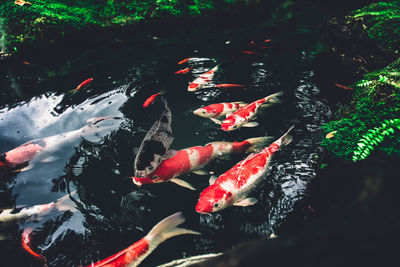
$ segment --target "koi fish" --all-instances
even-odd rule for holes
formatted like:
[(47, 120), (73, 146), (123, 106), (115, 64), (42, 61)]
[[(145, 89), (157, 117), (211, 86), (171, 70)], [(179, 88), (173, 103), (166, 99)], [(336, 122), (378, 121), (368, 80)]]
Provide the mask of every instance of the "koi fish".
[(7, 152), (0, 154), (0, 172), (4, 171), (8, 172), (13, 171), (23, 171), (31, 169), (36, 162), (50, 162), (56, 160), (51, 155), (65, 145), (72, 143), (80, 139), (83, 134), (92, 134), (100, 131), (104, 129), (104, 127), (100, 127), (95, 124), (105, 119), (104, 118), (100, 118), (93, 121), (88, 125), (76, 130), (40, 139), (36, 139), (25, 143)]
[(245, 87), (245, 85), (237, 84), (218, 84), (213, 87), (220, 88), (224, 88), (237, 87), (241, 88)]
[(143, 108), (150, 106), (149, 105), (154, 103), (157, 97), (165, 94), (165, 92), (166, 91), (162, 90), (161, 91), (157, 93), (152, 95), (148, 98), (145, 101), (143, 105)]
[(35, 257), (35, 258), (45, 262), (46, 261), (44, 257), (44, 256), (41, 255), (35, 252), (31, 249), (29, 245), (31, 241), (30, 234), (32, 233), (33, 229), (31, 228), (25, 228), (21, 236), (21, 244), (23, 249), (31, 255)]
[(174, 73), (176, 74), (185, 74), (189, 72), (192, 68), (184, 68), (186, 69), (179, 70)]
[(334, 85), (344, 89), (347, 90), (352, 90), (354, 89), (340, 84), (335, 83)]
[(75, 93), (82, 88), (87, 87), (93, 80), (93, 78), (88, 78), (90, 79), (87, 79), (80, 83), (73, 91), (73, 93)]
[(171, 181), (181, 186), (194, 190), (194, 187), (187, 182), (177, 178), (179, 176), (191, 172), (201, 175), (205, 175), (208, 173), (201, 169), (211, 161), (216, 158), (225, 157), (233, 153), (239, 153), (252, 152), (264, 147), (272, 139), (268, 137), (259, 137), (245, 140), (241, 142), (213, 142), (203, 146), (197, 146), (179, 150), (174, 156), (163, 161), (160, 164), (154, 171), (145, 177), (141, 178), (137, 177), (131, 177), (134, 183), (139, 186), (146, 184), (158, 183)]
[(196, 78), (193, 82), (189, 84), (188, 89), (188, 91), (193, 92), (197, 91), (204, 87), (207, 83), (211, 81), (213, 77), (215, 72), (218, 68), (218, 65)]
[(164, 219), (154, 226), (147, 235), (127, 248), (105, 259), (89, 265), (86, 267), (98, 267), (107, 266), (109, 267), (136, 266), (140, 264), (159, 244), (172, 237), (185, 234), (201, 235), (199, 232), (177, 227), (178, 225), (182, 224), (185, 220), (181, 212), (177, 212)]
[(173, 156), (177, 152), (168, 150), (173, 140), (172, 134), (171, 123), (172, 118), (171, 116), (171, 112), (164, 97), (161, 97), (164, 104), (164, 110), (159, 119), (152, 126), (146, 135), (144, 139), (141, 144), (134, 162), (135, 176), (138, 177), (145, 177), (157, 167), (163, 159)]
[[(254, 127), (260, 124), (256, 122), (248, 122), (255, 117), (259, 109), (262, 105), (265, 106), (276, 103), (280, 103), (280, 100), (276, 97), (283, 95), (282, 91), (277, 93), (273, 94), (264, 98), (257, 100), (241, 108), (225, 119), (221, 124), (221, 129), (225, 131), (230, 131), (238, 129), (243, 126), (244, 127)], [(217, 124), (221, 122), (215, 121)]]
[(242, 54), (251, 54), (256, 55), (260, 55), (262, 54), (252, 51), (241, 51)]
[(248, 206), (256, 203), (258, 199), (252, 198), (248, 198), (248, 196), (261, 181), (268, 170), (268, 166), (274, 153), (279, 150), (282, 145), (287, 145), (292, 141), (292, 137), (288, 133), (293, 129), (293, 125), (284, 135), (267, 147), (256, 153), (252, 153), (229, 170), (217, 178), (211, 177), (210, 180), (210, 186), (203, 190), (196, 205), (195, 210), (200, 213), (211, 213), (219, 211), (233, 205), (238, 206)]
[(241, 108), (247, 105), (246, 103), (240, 102), (233, 102), (229, 103), (218, 103), (199, 108), (192, 112), (196, 115), (207, 118), (215, 118), (226, 117), (226, 115), (231, 114)]
[(272, 39), (268, 39), (264, 40), (264, 43), (267, 43), (272, 41)]
[(189, 58), (186, 58), (178, 62), (178, 64), (182, 64), (188, 62), (191, 58), (192, 57), (187, 57)]
[[(69, 200), (69, 195), (65, 195), (67, 196), (62, 197), (55, 201), (47, 204), (43, 204), (20, 208), (10, 209), (4, 209), (0, 214), (0, 225), (10, 225), (10, 224), (28, 220), (36, 220), (43, 216), (47, 215), (52, 211), (56, 209), (59, 211), (63, 211), (67, 210), (71, 211), (75, 211), (76, 207), (72, 204), (68, 203), (67, 200)], [(76, 191), (72, 192), (71, 191), (71, 195), (75, 194)]]
[(27, 6), (32, 5), (32, 3), (22, 0), (17, 0), (13, 3), (20, 6), (29, 5)]

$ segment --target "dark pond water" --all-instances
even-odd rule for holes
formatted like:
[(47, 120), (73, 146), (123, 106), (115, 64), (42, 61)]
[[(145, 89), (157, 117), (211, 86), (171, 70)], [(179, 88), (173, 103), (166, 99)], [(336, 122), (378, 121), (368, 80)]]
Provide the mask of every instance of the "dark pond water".
[[(33, 229), (31, 245), (35, 251), (44, 255), (49, 266), (75, 266), (89, 264), (119, 251), (141, 238), (160, 220), (177, 211), (182, 211), (186, 219), (185, 227), (201, 232), (202, 236), (182, 236), (171, 239), (162, 244), (143, 262), (142, 266), (153, 266), (183, 257), (224, 251), (244, 241), (279, 234), (279, 227), (296, 206), (306, 195), (307, 186), (314, 177), (314, 156), (321, 150), (318, 146), (319, 126), (330, 118), (331, 113), (313, 81), (312, 52), (318, 39), (317, 25), (324, 19), (313, 9), (307, 9), (291, 23), (278, 26), (268, 20), (244, 21), (185, 27), (156, 32), (113, 34), (93, 41), (94, 46), (74, 55), (66, 48), (65, 60), (44, 63), (33, 56), (29, 65), (14, 63), (1, 75), (0, 152), (6, 152), (30, 140), (72, 131), (87, 125), (87, 119), (106, 116), (121, 118), (101, 122), (102, 130), (75, 138), (52, 153), (52, 162), (39, 162), (30, 170), (3, 177), (0, 182), (0, 206), (23, 206), (49, 203), (77, 189), (77, 193), (67, 204), (74, 207), (71, 211), (53, 211), (39, 219), (5, 227), (1, 233), (8, 233), (8, 240), (0, 241), (4, 262), (13, 262), (14, 266), (37, 266), (42, 265), (21, 249), (20, 238), (23, 229), (29, 227)], [(143, 100), (162, 89), (167, 91), (166, 98), (172, 113), (174, 142), (171, 147), (177, 149), (219, 141), (241, 141), (248, 138), (269, 135), (278, 137), (292, 125), (296, 126), (291, 144), (275, 155), (269, 174), (254, 194), (259, 203), (249, 207), (232, 207), (211, 216), (197, 214), (194, 209), (199, 194), (208, 184), (208, 176), (189, 174), (182, 177), (200, 190), (193, 191), (168, 183), (136, 187), (127, 177), (132, 176), (135, 153), (147, 131), (160, 114), (160, 107), (142, 108)], [(250, 102), (279, 91), (284, 91), (283, 103), (269, 109), (265, 115), (259, 117), (260, 126), (227, 133), (222, 131), (210, 120), (193, 115), (193, 110), (212, 103), (236, 101)], [(213, 84), (228, 83), (246, 84), (246, 88), (219, 89), (215, 88), (192, 93), (186, 91), (188, 82), (219, 63), (221, 68), (214, 77)], [(212, 162), (206, 169), (220, 175), (246, 156), (236, 155), (230, 159)], [(67, 92), (89, 77), (95, 78), (89, 87), (72, 96)], [(186, 67), (194, 68), (189, 74), (175, 75), (175, 71)], [(184, 66), (176, 63), (186, 57), (194, 57)], [(246, 50), (257, 51), (258, 55), (239, 53)], [(255, 48), (249, 41), (254, 41), (257, 47), (267, 46), (266, 50)], [(338, 13), (325, 10), (326, 17)], [(273, 39), (266, 45), (262, 44), (264, 39)]]

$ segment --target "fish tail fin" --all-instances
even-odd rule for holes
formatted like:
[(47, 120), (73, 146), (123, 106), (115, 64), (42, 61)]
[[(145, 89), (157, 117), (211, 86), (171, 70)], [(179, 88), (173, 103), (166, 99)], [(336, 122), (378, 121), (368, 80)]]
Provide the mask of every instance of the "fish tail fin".
[(272, 94), (266, 97), (266, 102), (262, 105), (267, 105), (272, 103), (276, 104), (277, 103), (282, 103), (282, 101), (277, 98), (281, 96), (285, 93), (281, 92), (277, 92), (277, 93)]
[(159, 96), (165, 95), (167, 91), (164, 89), (162, 89), (162, 90), (158, 92)]
[(261, 137), (251, 138), (244, 141), (250, 143), (250, 147), (247, 148), (246, 152), (250, 153), (259, 151), (267, 146), (273, 141), (274, 137), (270, 136), (264, 136), (266, 137)]
[(181, 212), (178, 212), (171, 215), (164, 219), (154, 226), (146, 236), (148, 240), (153, 240), (159, 243), (161, 243), (166, 240), (177, 235), (190, 234), (200, 235), (200, 233), (195, 231), (177, 227), (178, 225), (182, 224), (185, 220)]
[(295, 126), (291, 126), (286, 133), (279, 138), (278, 141), (281, 140), (281, 144), (286, 146), (287, 145), (291, 143), (293, 138), (292, 137), (289, 133), (294, 127)]

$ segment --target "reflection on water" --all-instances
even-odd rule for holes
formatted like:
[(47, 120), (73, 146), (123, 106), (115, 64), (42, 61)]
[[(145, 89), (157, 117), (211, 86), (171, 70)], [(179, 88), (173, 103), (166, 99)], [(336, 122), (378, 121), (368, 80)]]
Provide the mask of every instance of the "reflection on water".
[[(41, 92), (27, 101), (5, 105), (0, 109), (0, 152), (6, 152), (27, 141), (81, 129), (91, 118), (102, 117), (122, 118), (103, 122), (109, 126), (104, 131), (82, 137), (54, 152), (55, 161), (38, 163), (28, 171), (17, 173), (0, 183), (0, 199), (6, 205), (32, 205), (49, 203), (74, 190), (78, 192), (67, 200), (74, 207), (69, 210), (53, 211), (43, 219), (19, 224), (18, 228), (8, 228), (14, 241), (4, 246), (13, 256), (22, 254), (17, 244), (23, 228), (32, 227), (33, 247), (46, 257), (48, 266), (78, 266), (98, 261), (123, 249), (144, 236), (158, 221), (177, 211), (182, 211), (186, 219), (184, 227), (202, 232), (202, 236), (184, 236), (166, 241), (143, 262), (142, 266), (152, 266), (184, 256), (221, 252), (247, 240), (267, 237), (272, 233), (279, 233), (279, 227), (306, 194), (307, 185), (314, 177), (314, 156), (320, 152), (318, 141), (320, 133), (319, 126), (330, 117), (330, 109), (319, 97), (319, 91), (312, 82), (313, 75), (310, 57), (314, 34), (309, 33), (309, 38), (293, 33), (293, 29), (277, 29), (272, 26), (257, 26), (213, 29), (205, 39), (198, 37), (195, 30), (188, 29), (157, 39), (143, 39), (143, 44), (127, 40), (117, 49), (109, 49), (116, 45), (107, 43), (66, 63), (71, 71), (78, 69), (94, 79), (90, 89), (73, 94), (56, 90), (53, 83), (44, 84)], [(165, 96), (171, 109), (174, 139), (171, 149), (180, 149), (216, 141), (240, 141), (253, 137), (271, 135), (278, 137), (292, 125), (296, 126), (291, 144), (276, 154), (265, 181), (254, 193), (259, 202), (250, 207), (232, 207), (210, 216), (195, 213), (194, 207), (201, 190), (207, 186), (209, 177), (190, 174), (181, 176), (200, 190), (191, 191), (171, 183), (156, 184), (137, 188), (128, 177), (132, 176), (135, 154), (145, 134), (160, 114), (161, 108), (155, 104), (146, 109), (142, 108), (143, 100), (162, 89), (167, 91)], [(229, 133), (221, 131), (212, 121), (193, 115), (193, 110), (212, 103), (239, 101), (250, 102), (283, 90), (282, 104), (276, 105), (257, 117), (261, 125), (254, 128), (245, 128)], [(210, 85), (229, 83), (245, 84), (246, 88), (207, 88), (194, 93), (187, 92), (187, 84), (212, 67), (221, 64)], [(276, 46), (261, 52), (263, 56), (239, 54), (244, 50), (249, 50), (249, 41), (256, 36), (264, 36), (268, 31)], [(205, 170), (220, 175), (246, 156), (234, 155), (229, 159), (209, 163)], [(194, 68), (187, 75), (174, 75), (175, 70), (188, 67)], [(77, 84), (67, 74), (60, 83)], [(177, 62), (188, 56), (193, 56), (188, 62), (179, 66)], [(20, 260), (21, 265), (34, 261), (27, 257)], [(182, 36), (194, 41), (190, 43), (182, 42)], [(24, 93), (28, 88), (21, 86)]]

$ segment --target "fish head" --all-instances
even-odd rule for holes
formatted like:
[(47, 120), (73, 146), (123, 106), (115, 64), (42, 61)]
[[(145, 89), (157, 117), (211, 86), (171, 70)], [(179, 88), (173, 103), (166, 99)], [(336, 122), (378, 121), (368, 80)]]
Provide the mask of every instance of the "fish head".
[(202, 108), (197, 109), (194, 111), (193, 112), (194, 114), (200, 116), (200, 117), (209, 118), (214, 118), (217, 114), (216, 110), (212, 109), (207, 109), (206, 107), (202, 107)]
[(200, 213), (211, 213), (219, 211), (228, 207), (232, 205), (233, 201), (233, 196), (231, 192), (225, 190), (219, 186), (210, 186), (204, 190), (200, 195), (199, 199), (196, 205), (195, 210)]
[(245, 119), (241, 117), (235, 116), (231, 116), (227, 118), (221, 123), (221, 129), (225, 131), (230, 131), (235, 130), (239, 128), (245, 123)]
[(144, 177), (131, 177), (136, 185), (140, 186), (143, 184), (149, 184), (165, 182), (171, 179), (174, 175), (174, 173), (167, 167), (159, 166), (156, 170)]
[(201, 88), (201, 84), (193, 82), (191, 83), (190, 83), (188, 87), (188, 91), (193, 92), (197, 91)]

